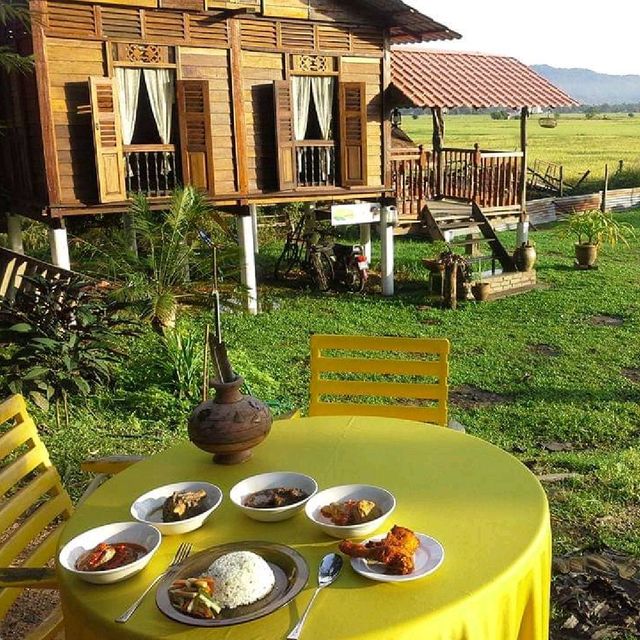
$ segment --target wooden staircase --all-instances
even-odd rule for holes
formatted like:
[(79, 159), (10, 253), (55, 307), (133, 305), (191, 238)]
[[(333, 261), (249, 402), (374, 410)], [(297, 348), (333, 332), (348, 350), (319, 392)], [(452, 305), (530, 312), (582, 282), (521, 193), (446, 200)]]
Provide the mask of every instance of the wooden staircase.
[(487, 243), (491, 249), (491, 255), (499, 261), (504, 271), (516, 271), (513, 260), (496, 235), (496, 230), (514, 229), (519, 221), (520, 210), (518, 206), (481, 209), (477, 204), (450, 200), (427, 200), (419, 217), (411, 216), (401, 217), (395, 231), (396, 235), (417, 235), (436, 241), (442, 241), (455, 245), (469, 246), (481, 243)]

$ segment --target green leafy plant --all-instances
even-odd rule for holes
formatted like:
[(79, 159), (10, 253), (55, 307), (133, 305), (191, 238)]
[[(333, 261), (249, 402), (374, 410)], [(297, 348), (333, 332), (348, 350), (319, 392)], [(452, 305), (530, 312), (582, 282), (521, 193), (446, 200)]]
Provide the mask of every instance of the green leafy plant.
[(628, 246), (627, 238), (634, 237), (634, 228), (629, 224), (615, 220), (612, 214), (608, 212), (603, 212), (598, 209), (593, 209), (571, 214), (566, 234), (575, 236), (578, 245), (596, 245), (607, 244), (611, 246), (621, 243)]
[(124, 236), (117, 236), (115, 245), (106, 250), (111, 262), (110, 269), (113, 276), (121, 282), (111, 294), (114, 300), (135, 310), (160, 333), (175, 326), (178, 303), (181, 295), (180, 289), (189, 283), (191, 263), (196, 255), (198, 224), (206, 222), (217, 231), (219, 236), (226, 239), (230, 234), (221, 217), (217, 215), (206, 202), (202, 194), (191, 186), (174, 191), (168, 210), (160, 212), (152, 211), (148, 200), (142, 193), (132, 196), (131, 212), (140, 252), (136, 255), (126, 246)]
[(200, 385), (202, 377), (202, 348), (192, 333), (182, 332), (176, 328), (165, 332), (162, 338), (163, 347), (164, 365), (169, 371), (174, 383), (177, 396), (181, 399), (197, 400), (200, 394)]
[[(13, 26), (18, 28), (27, 29), (29, 26), (29, 13), (27, 7), (11, 2), (4, 0), (0, 0), (0, 26), (5, 27)], [(0, 68), (8, 73), (12, 72), (29, 73), (33, 68), (33, 56), (24, 56), (20, 54), (11, 47), (7, 45), (0, 45)]]
[(78, 276), (67, 281), (51, 281), (39, 276), (26, 278), (29, 286), (24, 286), (18, 303), (1, 302), (0, 311), (0, 341), (8, 345), (0, 358), (0, 372), (4, 384), (12, 393), (22, 393), (31, 399), (37, 406), (46, 411), (53, 400), (56, 405), (56, 415), (59, 423), (59, 402), (63, 402), (68, 422), (67, 398), (72, 395), (88, 396), (96, 386), (109, 384), (114, 363), (124, 355), (119, 348), (119, 336), (135, 333), (131, 324), (116, 318), (103, 296), (90, 284)]

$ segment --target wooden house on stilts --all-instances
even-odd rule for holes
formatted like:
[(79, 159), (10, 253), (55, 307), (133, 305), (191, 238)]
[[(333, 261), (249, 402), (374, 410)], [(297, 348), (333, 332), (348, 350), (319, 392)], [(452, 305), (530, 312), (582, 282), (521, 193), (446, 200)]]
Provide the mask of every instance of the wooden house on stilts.
[[(125, 212), (130, 191), (143, 191), (159, 207), (177, 184), (191, 184), (205, 191), (213, 204), (239, 215), (240, 239), (247, 239), (251, 206), (296, 201), (379, 199), (386, 194), (390, 128), (384, 93), (390, 82), (391, 43), (449, 39), (460, 36), (397, 0), (30, 0), (32, 30), (6, 29), (1, 40), (35, 56), (35, 73), (29, 76), (3, 76), (0, 80), (0, 119), (10, 123), (9, 134), (0, 138), (0, 169), (8, 196), (8, 212), (43, 220), (50, 228), (54, 260), (60, 266), (69, 267), (64, 220), (72, 216)], [(19, 225), (13, 215), (8, 228), (15, 237)]]

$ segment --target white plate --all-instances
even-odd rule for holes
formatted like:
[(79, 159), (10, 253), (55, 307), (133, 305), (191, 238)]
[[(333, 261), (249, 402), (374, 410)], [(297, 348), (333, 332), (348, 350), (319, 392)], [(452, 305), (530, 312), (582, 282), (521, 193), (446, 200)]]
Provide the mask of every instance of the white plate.
[[(255, 520), (265, 522), (276, 522), (285, 520), (292, 517), (303, 510), (307, 502), (318, 492), (317, 482), (309, 476), (293, 472), (271, 472), (250, 477), (238, 483), (231, 489), (229, 496), (232, 502), (246, 515)], [(252, 508), (244, 505), (243, 501), (249, 494), (266, 489), (272, 489), (278, 487), (294, 487), (305, 491), (309, 497), (287, 506), (274, 508)]]
[[(380, 528), (395, 509), (396, 501), (393, 495), (385, 489), (371, 485), (359, 484), (352, 484), (333, 487), (319, 492), (308, 501), (305, 507), (306, 516), (323, 531), (329, 535), (338, 539), (355, 538), (360, 538), (370, 535)], [(376, 519), (360, 524), (343, 526), (334, 524), (330, 519), (322, 515), (321, 511), (324, 506), (337, 502), (343, 502), (349, 500), (369, 500), (375, 503), (382, 510), (382, 515)]]
[[(130, 511), (132, 516), (140, 522), (153, 525), (164, 535), (180, 535), (200, 528), (222, 501), (223, 495), (219, 487), (205, 482), (197, 482), (184, 482), (167, 485), (154, 489), (140, 496), (132, 505)], [(187, 519), (175, 522), (163, 522), (162, 517), (162, 507), (166, 499), (170, 497), (174, 492), (187, 491), (196, 491), (203, 490), (207, 493), (208, 508), (200, 514)]]
[[(415, 533), (421, 543), (415, 554), (415, 570), (409, 575), (392, 575), (385, 573), (385, 566), (380, 563), (374, 562), (361, 558), (351, 558), (352, 568), (361, 575), (369, 579), (382, 582), (404, 582), (416, 580), (431, 574), (437, 570), (444, 561), (444, 548), (438, 541), (431, 537), (421, 533)], [(365, 540), (362, 544), (371, 541), (377, 542), (384, 539), (387, 535), (379, 535)]]
[[(97, 584), (108, 584), (121, 581), (141, 571), (145, 568), (157, 550), (161, 542), (161, 535), (157, 528), (148, 524), (137, 522), (126, 522), (109, 524), (89, 530), (75, 537), (64, 546), (58, 556), (59, 564), (68, 571), (84, 581)], [(146, 548), (148, 552), (136, 561), (118, 568), (101, 571), (80, 571), (75, 568), (75, 564), (82, 555), (102, 542), (111, 543), (119, 543), (126, 542), (138, 544)]]

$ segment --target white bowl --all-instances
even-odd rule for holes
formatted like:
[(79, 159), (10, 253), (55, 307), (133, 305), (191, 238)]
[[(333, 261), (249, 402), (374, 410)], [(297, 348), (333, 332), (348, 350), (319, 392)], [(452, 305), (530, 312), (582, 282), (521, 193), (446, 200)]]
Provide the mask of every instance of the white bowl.
[[(241, 511), (254, 520), (265, 522), (275, 522), (289, 519), (302, 510), (306, 503), (316, 494), (318, 487), (314, 479), (306, 475), (292, 472), (271, 472), (249, 477), (235, 485), (230, 492), (230, 499)], [(307, 493), (308, 497), (288, 506), (273, 508), (254, 508), (243, 505), (243, 501), (248, 495), (259, 491), (278, 487), (297, 488)]]
[[(138, 521), (153, 525), (164, 535), (178, 535), (193, 531), (201, 527), (206, 520), (221, 503), (223, 495), (219, 487), (205, 482), (181, 482), (167, 485), (154, 489), (140, 496), (131, 506), (131, 515)], [(208, 507), (206, 511), (187, 519), (175, 522), (162, 522), (162, 508), (165, 500), (177, 491), (196, 491), (201, 489), (207, 492)]]
[[(360, 484), (336, 486), (319, 492), (307, 502), (305, 509), (307, 517), (313, 522), (319, 526), (321, 530), (333, 537), (340, 538), (364, 537), (381, 527), (395, 508), (396, 504), (395, 498), (389, 491), (375, 486)], [(335, 525), (332, 521), (321, 514), (321, 509), (332, 503), (343, 502), (349, 500), (369, 500), (375, 502), (382, 512), (380, 517), (365, 523), (345, 526)]]
[[(149, 562), (159, 547), (161, 540), (161, 533), (152, 525), (136, 522), (123, 522), (110, 524), (95, 528), (78, 535), (66, 544), (59, 553), (58, 560), (60, 565), (83, 580), (96, 584), (108, 584), (121, 581), (141, 571)], [(125, 542), (139, 544), (147, 549), (147, 553), (134, 562), (115, 569), (100, 571), (80, 571), (75, 568), (76, 563), (81, 556), (101, 543), (122, 543)]]

